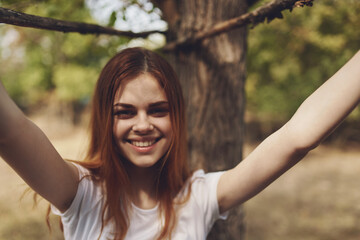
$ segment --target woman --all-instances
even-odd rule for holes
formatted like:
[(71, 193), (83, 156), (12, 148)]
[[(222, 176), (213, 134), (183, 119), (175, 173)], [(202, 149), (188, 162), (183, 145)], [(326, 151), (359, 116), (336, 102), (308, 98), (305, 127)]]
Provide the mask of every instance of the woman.
[(306, 100), (291, 119), (284, 126), (261, 143), (250, 155), (234, 168), (228, 171), (206, 174), (202, 171), (190, 172), (186, 161), (186, 143), (184, 105), (180, 85), (174, 72), (168, 63), (156, 54), (150, 51), (138, 48), (132, 48), (123, 51), (110, 60), (101, 73), (95, 91), (91, 119), (91, 139), (86, 161), (72, 164), (63, 160), (42, 132), (24, 116), (7, 95), (3, 87), (0, 87), (0, 152), (5, 161), (38, 193), (52, 204), (53, 212), (61, 216), (64, 227), (65, 239), (204, 239), (215, 221), (226, 216), (226, 211), (237, 205), (241, 204), (255, 195), (305, 156), (309, 151), (316, 147), (360, 102), (360, 52)]

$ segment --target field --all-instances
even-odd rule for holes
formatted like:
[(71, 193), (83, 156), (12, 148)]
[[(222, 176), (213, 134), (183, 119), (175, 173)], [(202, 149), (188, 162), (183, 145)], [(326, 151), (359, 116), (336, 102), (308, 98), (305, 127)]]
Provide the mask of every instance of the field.
[[(350, 240), (360, 239), (360, 147), (354, 146), (350, 147), (320, 146), (319, 148), (311, 152), (305, 159), (257, 196), (245, 203), (247, 229), (246, 240), (336, 240), (345, 239)], [(33, 210), (32, 194), (26, 194), (20, 199), (27, 187), (16, 174), (4, 162), (0, 160), (0, 240), (22, 240), (63, 239), (58, 229), (57, 219), (52, 218), (53, 226), (53, 234), (49, 235), (45, 222), (45, 214), (47, 205), (46, 201), (40, 201), (39, 206)], [(79, 128), (74, 128), (65, 123), (61, 123), (55, 119), (51, 118), (33, 116), (32, 119), (43, 129), (64, 158), (76, 159), (80, 158), (86, 145), (86, 130)], [(251, 150), (254, 146), (245, 146), (245, 155)]]
[(360, 147), (346, 149), (328, 146), (323, 146), (313, 151), (301, 162), (290, 170), (257, 196), (245, 203), (248, 240), (315, 240), (340, 240), (344, 239), (351, 240), (360, 239), (360, 156)]

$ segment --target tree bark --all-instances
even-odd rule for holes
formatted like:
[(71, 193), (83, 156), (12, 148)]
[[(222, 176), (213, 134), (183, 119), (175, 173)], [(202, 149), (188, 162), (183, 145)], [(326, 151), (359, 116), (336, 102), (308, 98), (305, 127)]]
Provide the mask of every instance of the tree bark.
[[(244, 128), (244, 121), (243, 117), (245, 104), (244, 92), (245, 72), (246, 40), (246, 27), (231, 32), (207, 39), (185, 48), (180, 48), (173, 52), (167, 53), (168, 60), (172, 63), (181, 81), (187, 106), (189, 142), (189, 158), (193, 168), (203, 168), (207, 171), (216, 171), (229, 169), (238, 164), (242, 158), (242, 151)], [(174, 6), (161, 9), (165, 16), (170, 16), (165, 12), (169, 8), (173, 12), (175, 7), (180, 18), (175, 21), (168, 21), (169, 25), (167, 40), (170, 41), (191, 36), (200, 30), (205, 31), (218, 23), (245, 13), (247, 9), (246, 0), (214, 0), (210, 1), (194, 0), (171, 1), (167, 0), (167, 6)], [(207, 239), (239, 240), (244, 238), (244, 228), (243, 211), (241, 207), (231, 211), (228, 221), (218, 221)]]

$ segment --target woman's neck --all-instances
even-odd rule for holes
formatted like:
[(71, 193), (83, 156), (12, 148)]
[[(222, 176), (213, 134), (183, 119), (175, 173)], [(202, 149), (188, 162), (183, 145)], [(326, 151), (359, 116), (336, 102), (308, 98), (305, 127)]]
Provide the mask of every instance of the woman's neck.
[(153, 208), (157, 205), (158, 201), (156, 194), (156, 170), (154, 167), (146, 168), (140, 168), (135, 166), (131, 166), (129, 170), (129, 174), (131, 185), (131, 199), (133, 203), (138, 207), (142, 209), (149, 209)]

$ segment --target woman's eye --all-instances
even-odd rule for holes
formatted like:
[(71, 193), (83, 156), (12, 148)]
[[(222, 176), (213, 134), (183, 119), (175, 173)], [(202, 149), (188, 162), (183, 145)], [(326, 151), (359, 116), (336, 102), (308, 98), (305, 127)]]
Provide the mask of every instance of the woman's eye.
[(114, 116), (118, 117), (120, 119), (127, 119), (131, 118), (135, 115), (137, 114), (133, 111), (127, 110), (115, 110), (114, 112)]
[(157, 108), (149, 110), (149, 115), (156, 117), (162, 117), (166, 116), (169, 112), (169, 109), (167, 108)]

